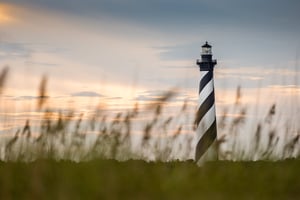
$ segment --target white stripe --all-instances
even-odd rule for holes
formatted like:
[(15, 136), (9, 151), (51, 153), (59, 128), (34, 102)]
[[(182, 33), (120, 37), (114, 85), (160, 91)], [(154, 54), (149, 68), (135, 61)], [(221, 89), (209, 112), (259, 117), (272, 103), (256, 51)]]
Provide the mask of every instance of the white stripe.
[(196, 139), (197, 143), (203, 135), (213, 123), (215, 121), (216, 117), (215, 105), (213, 105), (209, 110), (203, 117), (198, 126), (196, 132), (197, 137)]
[(214, 87), (214, 82), (213, 78), (212, 78), (203, 89), (200, 93), (199, 95), (198, 104), (198, 110), (200, 106), (211, 93), (213, 91)]
[(210, 71), (201, 71), (200, 74), (200, 80), (202, 80), (202, 78)]

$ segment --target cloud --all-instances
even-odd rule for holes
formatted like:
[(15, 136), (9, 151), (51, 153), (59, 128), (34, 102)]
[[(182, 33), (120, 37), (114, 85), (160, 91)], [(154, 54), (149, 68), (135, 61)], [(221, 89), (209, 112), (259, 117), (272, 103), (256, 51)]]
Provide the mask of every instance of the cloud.
[[(27, 95), (25, 96), (20, 96), (14, 97), (11, 99), (17, 101), (30, 100), (35, 100), (40, 98), (42, 97), (36, 96), (31, 96)], [(49, 98), (49, 96), (44, 96), (47, 98)], [(6, 96), (9, 97), (13, 97), (11, 96)]]
[(58, 64), (57, 64), (49, 62), (41, 62), (31, 61), (27, 61), (24, 63), (28, 65), (39, 66), (54, 67), (56, 67), (60, 65)]
[(124, 98), (120, 97), (107, 97), (104, 99), (109, 100), (120, 100)]
[(148, 96), (144, 95), (140, 95), (135, 99), (138, 101), (151, 101), (149, 102), (155, 101), (159, 101), (159, 97)]
[(95, 92), (89, 91), (82, 91), (80, 92), (72, 93), (71, 96), (76, 97), (102, 97), (104, 96)]
[(26, 58), (30, 57), (33, 51), (29, 48), (27, 44), (23, 43), (11, 42), (5, 42), (1, 41), (0, 44), (0, 59), (15, 58)]
[(277, 85), (273, 84), (275, 85), (269, 85), (269, 87), (267, 88), (269, 88), (275, 92), (277, 93), (279, 92), (284, 93), (288, 95), (292, 95), (297, 96), (300, 94), (300, 86), (291, 84), (289, 85)]
[(192, 42), (194, 43), (178, 44), (180, 45), (167, 46), (155, 47), (153, 48), (159, 50), (160, 53), (159, 54), (161, 59), (164, 60), (192, 60), (198, 58), (200, 54), (201, 42)]
[[(146, 90), (148, 91), (141, 92), (136, 99), (137, 101), (146, 102), (156, 102), (161, 101), (161, 98), (165, 96), (169, 91), (167, 90)], [(182, 102), (182, 103), (187, 99), (193, 99), (195, 95), (192, 94), (186, 91), (174, 91), (175, 93), (176, 94), (169, 99), (168, 98), (168, 102)]]
[(282, 28), (298, 28), (300, 15), (298, 9), (300, 5), (300, 1), (292, 1), (268, 0), (264, 1), (256, 0), (249, 1), (231, 0), (224, 2), (217, 0), (201, 0), (203, 1), (187, 0), (183, 1), (177, 0), (154, 0), (150, 1), (144, 0), (107, 0), (95, 1), (73, 0), (53, 0), (49, 1), (31, 0), (4, 0), (4, 2), (11, 3), (16, 3), (22, 5), (38, 6), (44, 8), (84, 16), (94, 17), (100, 15), (117, 19), (123, 19), (139, 23), (158, 26), (165, 29), (175, 26), (179, 24), (191, 27), (196, 26), (201, 27), (202, 24), (227, 25), (238, 24), (243, 27), (256, 26), (263, 28), (275, 28), (279, 30)]

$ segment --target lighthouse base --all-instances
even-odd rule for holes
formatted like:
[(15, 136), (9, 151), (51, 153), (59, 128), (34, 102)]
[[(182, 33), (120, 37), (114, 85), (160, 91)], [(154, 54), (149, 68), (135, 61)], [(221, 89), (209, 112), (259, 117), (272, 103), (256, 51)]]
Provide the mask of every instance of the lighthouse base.
[(206, 163), (204, 162), (217, 161), (218, 159), (218, 147), (216, 139), (213, 143), (208, 149), (201, 157), (197, 162), (198, 167), (199, 166), (202, 166)]

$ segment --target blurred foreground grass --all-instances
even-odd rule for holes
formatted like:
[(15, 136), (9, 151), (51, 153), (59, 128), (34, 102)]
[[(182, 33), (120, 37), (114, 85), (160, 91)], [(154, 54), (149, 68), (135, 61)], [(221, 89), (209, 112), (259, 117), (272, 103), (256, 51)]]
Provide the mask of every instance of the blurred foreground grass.
[(300, 195), (300, 174), (298, 173), (300, 166), (300, 160), (289, 160), (273, 162), (260, 161), (256, 162), (237, 162), (225, 161), (211, 162), (199, 168), (192, 162), (171, 162), (167, 163), (159, 162), (132, 161), (120, 162), (113, 160), (96, 160), (77, 163), (70, 161), (38, 160), (30, 163), (18, 162), (0, 162), (0, 199), (297, 199)]

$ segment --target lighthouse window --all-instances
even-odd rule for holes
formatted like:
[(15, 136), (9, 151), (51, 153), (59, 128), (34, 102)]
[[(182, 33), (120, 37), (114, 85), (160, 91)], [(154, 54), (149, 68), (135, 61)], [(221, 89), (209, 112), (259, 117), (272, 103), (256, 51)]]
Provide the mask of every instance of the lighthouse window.
[(211, 48), (205, 47), (203, 47), (202, 50), (202, 54), (211, 54)]

